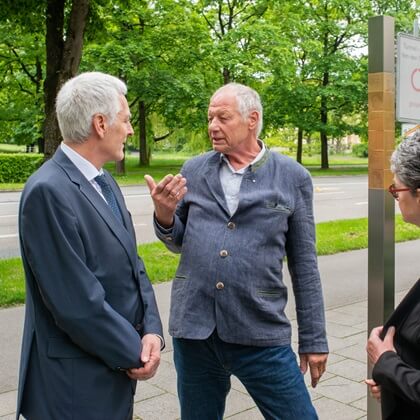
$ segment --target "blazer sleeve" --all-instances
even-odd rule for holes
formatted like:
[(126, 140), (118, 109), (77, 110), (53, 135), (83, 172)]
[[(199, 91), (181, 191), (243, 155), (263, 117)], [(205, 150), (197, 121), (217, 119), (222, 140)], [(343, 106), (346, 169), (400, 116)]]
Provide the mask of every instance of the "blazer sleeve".
[[(163, 329), (152, 285), (147, 275), (143, 261), (139, 257), (138, 262), (138, 273), (140, 284), (140, 288), (144, 309), (144, 313), (142, 335), (149, 334), (158, 334), (163, 341)], [(165, 344), (162, 340), (162, 350)]]
[(415, 405), (420, 406), (420, 371), (410, 366), (402, 360), (398, 354), (392, 351), (387, 351), (381, 355), (374, 367), (372, 372), (372, 376), (376, 383), (393, 393), (398, 395), (402, 398), (409, 401)]
[(293, 214), (289, 217), (289, 228), (287, 233), (286, 248), (289, 269), (295, 297), (299, 339), (299, 353), (328, 353), (328, 347), (326, 333), (324, 307), (321, 283), (318, 268), (315, 241), (315, 229), (313, 213), (313, 187), (309, 173), (300, 173), (297, 179), (296, 196)]
[(43, 301), (60, 329), (78, 346), (86, 352), (99, 358), (112, 369), (123, 369), (141, 366), (140, 360), (141, 344), (140, 336), (130, 322), (112, 308), (107, 301), (104, 288), (86, 264), (85, 260), (83, 239), (80, 234), (78, 221), (64, 188), (60, 191), (44, 182), (31, 188), (27, 193), (21, 204), (20, 220), (21, 243), (26, 266), (32, 273)]

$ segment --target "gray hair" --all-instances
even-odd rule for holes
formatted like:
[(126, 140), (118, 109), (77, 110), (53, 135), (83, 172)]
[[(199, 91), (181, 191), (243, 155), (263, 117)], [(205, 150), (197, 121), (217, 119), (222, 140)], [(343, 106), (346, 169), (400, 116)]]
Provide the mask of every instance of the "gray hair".
[(229, 83), (219, 88), (212, 96), (211, 100), (216, 96), (221, 93), (229, 92), (233, 94), (237, 101), (239, 114), (240, 113), (245, 121), (253, 111), (257, 111), (259, 115), (259, 120), (257, 126), (256, 132), (257, 138), (262, 131), (263, 123), (263, 110), (260, 97), (256, 91), (249, 87), (242, 84), (236, 83)]
[(418, 187), (420, 189), (420, 133), (418, 130), (413, 136), (408, 139), (402, 141), (398, 147), (393, 153), (391, 157), (391, 169), (401, 182), (409, 188), (414, 193)]
[(95, 114), (101, 114), (105, 115), (111, 126), (121, 109), (120, 97), (128, 92), (126, 86), (121, 80), (113, 76), (99, 72), (85, 72), (67, 81), (61, 88), (56, 99), (56, 109), (58, 122), (63, 139), (75, 143), (82, 143), (88, 138), (91, 133), (92, 125), (92, 119)]

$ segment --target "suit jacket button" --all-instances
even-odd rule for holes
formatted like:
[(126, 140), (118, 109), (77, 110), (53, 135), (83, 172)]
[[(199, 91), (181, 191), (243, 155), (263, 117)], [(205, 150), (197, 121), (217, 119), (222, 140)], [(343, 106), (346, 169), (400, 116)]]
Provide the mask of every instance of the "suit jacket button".
[(234, 222), (229, 222), (227, 225), (228, 228), (233, 230), (236, 226)]
[(141, 324), (136, 324), (135, 327), (136, 331), (140, 331), (141, 329)]
[(228, 256), (228, 251), (226, 250), (221, 250), (220, 252), (220, 256), (224, 258)]
[(224, 288), (224, 283), (222, 282), (217, 282), (216, 287), (219, 291), (220, 290)]

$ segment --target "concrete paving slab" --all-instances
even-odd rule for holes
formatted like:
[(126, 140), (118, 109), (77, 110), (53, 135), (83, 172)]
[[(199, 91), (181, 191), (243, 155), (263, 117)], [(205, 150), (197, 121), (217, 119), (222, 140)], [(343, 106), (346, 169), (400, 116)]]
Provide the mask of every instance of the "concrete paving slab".
[(367, 373), (366, 368), (366, 363), (360, 362), (356, 360), (349, 359), (345, 359), (337, 363), (331, 365), (329, 364), (327, 369), (330, 373), (353, 380), (354, 381), (359, 382), (363, 381), (366, 377)]
[(170, 393), (166, 393), (153, 398), (134, 404), (134, 419), (153, 420), (174, 420), (180, 418), (180, 414), (177, 397)]
[[(351, 326), (340, 324), (339, 320), (336, 321), (338, 322), (328, 321), (327, 327), (327, 331), (328, 337), (344, 338), (356, 335), (357, 334), (364, 332), (365, 328), (357, 328), (353, 326)], [(364, 323), (362, 324), (358, 324), (360, 325), (364, 325)]]
[(323, 397), (314, 402), (315, 409), (316, 409), (320, 420), (354, 420), (362, 418), (366, 412), (334, 400), (330, 399)]
[(226, 419), (237, 420), (264, 420), (264, 418), (261, 414), (257, 408), (251, 408), (253, 409), (246, 410), (232, 416), (227, 416)]
[(357, 400), (361, 398), (366, 395), (367, 390), (365, 384), (359, 383), (339, 376), (335, 376), (321, 383), (317, 387), (316, 392), (332, 400), (340, 402), (344, 404), (348, 404)]
[(9, 391), (11, 392), (7, 392), (0, 394), (0, 416), (3, 416), (12, 414), (16, 411), (17, 391)]
[(139, 381), (137, 385), (135, 397), (134, 395), (134, 401), (137, 402), (143, 401), (163, 394), (167, 392), (151, 384), (147, 381)]
[(367, 398), (366, 396), (358, 400), (351, 403), (349, 404), (352, 406), (359, 409), (365, 411), (366, 413), (367, 409)]

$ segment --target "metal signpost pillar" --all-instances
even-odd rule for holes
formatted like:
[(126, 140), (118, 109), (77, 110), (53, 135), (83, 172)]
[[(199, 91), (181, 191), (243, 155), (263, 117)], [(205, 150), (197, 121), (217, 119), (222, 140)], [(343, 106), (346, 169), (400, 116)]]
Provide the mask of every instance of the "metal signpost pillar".
[[(394, 308), (394, 261), (395, 257), (394, 240), (394, 217), (395, 207), (394, 200), (387, 190), (393, 178), (390, 168), (390, 157), (394, 149), (395, 123), (394, 19), (387, 16), (377, 16), (369, 19), (368, 26), (368, 34), (369, 38), (368, 47), (369, 54), (368, 77), (368, 174), (369, 191), (368, 196), (368, 294), (368, 333), (374, 327), (381, 325)], [(368, 396), (368, 420), (375, 420), (380, 419), (380, 405)], [(371, 377), (371, 366), (368, 366), (368, 377)]]

